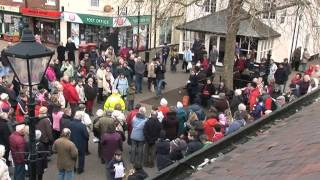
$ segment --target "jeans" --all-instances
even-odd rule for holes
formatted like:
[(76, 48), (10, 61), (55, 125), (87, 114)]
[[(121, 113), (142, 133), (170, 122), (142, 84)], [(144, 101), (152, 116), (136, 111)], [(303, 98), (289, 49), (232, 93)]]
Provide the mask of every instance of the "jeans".
[(165, 65), (167, 64), (168, 55), (163, 55), (162, 58), (162, 64)]
[(73, 180), (74, 172), (71, 170), (72, 171), (60, 170), (58, 176), (58, 180)]
[(143, 150), (144, 146), (144, 141), (136, 141), (131, 139), (132, 145), (131, 143), (131, 147), (130, 162), (133, 164), (137, 164), (142, 166), (143, 158), (144, 154)]
[(85, 152), (79, 151), (78, 158), (78, 169), (80, 170), (84, 170), (85, 160)]
[(135, 78), (136, 92), (141, 93), (142, 93), (142, 85), (143, 75), (139, 74), (137, 74), (136, 73)]
[(17, 165), (16, 163), (14, 170), (14, 180), (25, 180), (25, 172), (26, 174), (25, 169), (25, 164), (21, 164)]
[(158, 79), (156, 80), (157, 86), (157, 90), (156, 94), (157, 96), (161, 96), (162, 84), (164, 81), (163, 79)]

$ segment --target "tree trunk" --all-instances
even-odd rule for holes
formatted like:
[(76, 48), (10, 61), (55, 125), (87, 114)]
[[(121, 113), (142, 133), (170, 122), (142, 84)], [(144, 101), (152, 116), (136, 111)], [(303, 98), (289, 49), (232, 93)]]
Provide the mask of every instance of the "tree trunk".
[(228, 8), (227, 25), (226, 42), (225, 46), (224, 65), (224, 70), (223, 79), (227, 88), (232, 89), (233, 89), (233, 70), (235, 55), (235, 50), (236, 36), (239, 29), (241, 12), (241, 8), (243, 3), (243, 0), (230, 0), (229, 3)]

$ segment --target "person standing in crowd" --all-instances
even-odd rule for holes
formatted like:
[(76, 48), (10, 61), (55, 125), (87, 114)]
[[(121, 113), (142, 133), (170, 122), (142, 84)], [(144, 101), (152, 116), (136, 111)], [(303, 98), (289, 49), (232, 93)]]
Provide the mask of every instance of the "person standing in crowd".
[(300, 63), (301, 61), (300, 62), (301, 56), (301, 47), (298, 47), (298, 48), (294, 50), (292, 60), (292, 68), (296, 69), (294, 70), (297, 71), (299, 70)]
[(59, 172), (58, 175), (58, 180), (73, 180), (74, 173), (73, 171), (76, 164), (76, 161), (78, 156), (78, 152), (77, 148), (74, 143), (70, 140), (71, 134), (71, 130), (67, 128), (63, 128), (61, 133), (61, 137), (55, 141), (52, 147), (52, 151), (57, 154), (57, 167)]
[(163, 65), (157, 60), (156, 63), (155, 67), (156, 81), (156, 86), (157, 88), (156, 93), (157, 97), (160, 97), (162, 95), (161, 90), (162, 92), (163, 83), (165, 83), (165, 69)]
[(0, 179), (3, 180), (11, 180), (11, 177), (10, 177), (8, 165), (6, 163), (6, 158), (4, 158), (6, 150), (5, 146), (4, 145), (0, 145)]
[(191, 67), (193, 66), (191, 65), (192, 59), (192, 53), (189, 47), (186, 47), (184, 51), (183, 58), (182, 70), (183, 69), (185, 69), (185, 72), (188, 73), (190, 69), (188, 69), (188, 65), (190, 62)]
[(52, 116), (52, 129), (54, 140), (58, 139), (61, 133), (61, 120), (63, 117), (64, 113), (62, 108), (60, 107), (62, 106), (57, 106), (53, 109)]
[(193, 130), (190, 130), (188, 133), (188, 138), (189, 142), (187, 144), (186, 154), (185, 155), (187, 156), (193, 153), (202, 148), (203, 145), (202, 144), (199, 140), (197, 136), (197, 132)]
[(101, 63), (99, 68), (98, 69), (96, 73), (97, 82), (98, 92), (98, 103), (102, 103), (104, 101), (103, 96), (103, 84), (106, 84), (105, 80), (106, 82), (105, 76), (106, 78), (107, 71), (106, 71), (103, 63)]
[(72, 115), (71, 110), (70, 108), (64, 108), (63, 112), (64, 112), (62, 117), (60, 121), (60, 130), (64, 130), (62, 129), (67, 128), (69, 127), (69, 123), (72, 121), (73, 117), (70, 115)]
[(72, 77), (74, 77), (74, 69), (72, 64), (71, 66), (69, 59), (62, 62), (62, 64), (61, 69), (60, 67), (61, 74), (66, 75), (71, 78)]
[(134, 106), (135, 95), (136, 91), (135, 83), (132, 82), (129, 87), (128, 89), (127, 96), (126, 101), (127, 99), (127, 106), (128, 108), (127, 107), (128, 111), (129, 111), (133, 110)]
[(11, 130), (12, 128), (9, 121), (11, 121), (8, 118), (8, 114), (3, 112), (1, 112), (0, 115), (0, 144), (4, 146), (5, 147), (5, 151), (2, 157), (5, 158), (7, 165), (10, 165), (9, 159), (9, 155), (10, 147), (9, 138), (11, 134)]
[(160, 134), (159, 140), (156, 143), (156, 160), (157, 168), (159, 171), (163, 169), (173, 163), (170, 158), (170, 140), (166, 138), (166, 134), (165, 131), (161, 131)]
[(27, 129), (25, 125), (24, 124), (20, 124), (15, 127), (15, 132), (12, 133), (9, 138), (10, 148), (12, 156), (13, 161), (15, 166), (14, 167), (14, 180), (24, 180), (25, 178), (26, 171), (25, 170), (25, 156), (27, 143), (24, 137), (25, 134), (27, 134), (26, 129)]
[(199, 90), (199, 85), (197, 75), (194, 69), (193, 71), (192, 69), (191, 74), (189, 80), (188, 79), (187, 89), (190, 100), (189, 100), (191, 105), (192, 104), (193, 104), (195, 100), (197, 94)]
[(107, 39), (108, 38), (103, 38), (103, 40), (101, 44), (100, 45), (100, 49), (99, 47), (100, 52), (105, 51), (107, 50), (110, 45)]
[(64, 76), (62, 81), (61, 82), (61, 83), (63, 87), (63, 93), (66, 100), (69, 104), (72, 111), (72, 114), (74, 114), (76, 110), (76, 108), (80, 100), (79, 96), (73, 83), (71, 83), (69, 78), (68, 76)]
[(165, 67), (166, 66), (168, 57), (170, 52), (170, 48), (167, 43), (164, 43), (164, 46), (162, 48), (162, 63)]
[(94, 66), (96, 69), (97, 66), (98, 54), (95, 48), (91, 48), (90, 52), (88, 53), (88, 57), (90, 61), (90, 65)]
[(91, 116), (93, 116), (93, 111), (94, 101), (97, 96), (97, 89), (93, 83), (93, 79), (92, 78), (88, 78), (87, 82), (84, 87), (84, 89), (86, 100), (85, 104), (86, 106), (87, 113)]
[(145, 140), (146, 142), (144, 151), (146, 155), (144, 159), (144, 165), (147, 167), (153, 168), (154, 167), (155, 151), (155, 144), (157, 140), (160, 136), (160, 133), (162, 126), (157, 117), (157, 112), (152, 110), (151, 113), (151, 117), (147, 120), (143, 129), (143, 133), (145, 137)]
[(125, 103), (121, 96), (118, 92), (118, 90), (114, 89), (112, 93), (107, 99), (104, 105), (104, 110), (114, 110), (116, 104), (120, 104), (121, 106), (121, 110), (124, 111), (125, 109)]
[(270, 66), (268, 78), (268, 81), (276, 79), (274, 77), (274, 75), (275, 73), (278, 68), (274, 61), (272, 60), (270, 60)]
[(66, 59), (65, 58), (66, 47), (63, 46), (63, 42), (60, 42), (59, 46), (57, 48), (57, 59), (61, 62), (62, 62)]
[(75, 65), (75, 52), (77, 48), (76, 47), (74, 42), (73, 42), (71, 37), (69, 37), (66, 45), (66, 50), (68, 53), (68, 60), (74, 63), (72, 64)]
[(145, 117), (146, 112), (146, 108), (144, 107), (140, 107), (139, 110), (138, 114), (135, 117), (132, 122), (132, 129), (131, 136), (130, 136), (132, 144), (131, 147), (130, 162), (135, 164), (139, 164), (142, 165), (144, 153), (143, 154), (143, 149), (145, 142), (145, 138), (143, 132), (144, 127), (147, 120), (146, 115)]
[(162, 122), (163, 129), (166, 133), (166, 138), (170, 140), (170, 141), (176, 138), (177, 138), (179, 126), (179, 120), (178, 122), (176, 111), (174, 107), (171, 107), (169, 111), (166, 115), (163, 121)]
[(148, 73), (147, 75), (148, 79), (148, 90), (152, 92), (154, 92), (155, 86), (155, 80), (156, 76), (155, 71), (155, 59), (152, 60), (152, 61), (148, 63), (147, 69)]
[(112, 124), (108, 125), (105, 133), (101, 135), (101, 148), (102, 157), (105, 163), (106, 172), (107, 176), (107, 179), (113, 179), (108, 171), (109, 167), (109, 163), (112, 159), (114, 155), (117, 150), (122, 150), (122, 139), (119, 133), (116, 132), (116, 129), (114, 123)]
[(113, 158), (109, 163), (107, 167), (107, 177), (110, 176), (110, 179), (118, 180), (122, 180), (124, 178), (125, 174), (125, 167), (124, 163), (122, 159), (122, 152), (119, 150), (117, 150), (114, 154)]
[(79, 97), (79, 102), (80, 104), (84, 104), (87, 100), (85, 94), (83, 83), (84, 83), (82, 79), (78, 79), (75, 87), (78, 95)]
[(86, 125), (84, 125), (81, 121), (83, 118), (83, 112), (79, 111), (78, 110), (75, 114), (74, 118), (69, 124), (69, 129), (71, 130), (71, 134), (70, 138), (71, 140), (76, 146), (78, 150), (78, 160), (77, 173), (80, 174), (84, 172), (85, 161), (86, 145), (89, 139), (89, 136)]
[(309, 62), (310, 58), (311, 57), (309, 52), (308, 52), (307, 48), (305, 48), (302, 55), (301, 66), (301, 72), (305, 72), (307, 68), (307, 63)]
[(130, 111), (127, 115), (126, 120), (127, 125), (128, 135), (127, 141), (130, 146), (131, 144), (131, 140), (130, 136), (131, 138), (132, 126), (132, 122), (134, 118), (138, 113), (141, 106), (141, 104), (136, 104), (134, 109)]
[(279, 68), (276, 71), (274, 75), (275, 79), (276, 87), (277, 92), (280, 92), (282, 94), (284, 92), (285, 84), (288, 79), (288, 75), (286, 70), (284, 68), (283, 64), (279, 64)]
[(137, 61), (135, 64), (135, 78), (136, 82), (135, 80), (136, 86), (136, 92), (142, 94), (142, 82), (146, 68), (145, 64), (142, 61), (141, 57), (139, 57), (138, 56)]
[(219, 53), (216, 46), (214, 46), (216, 45), (212, 46), (212, 48), (209, 53), (209, 63), (211, 66), (216, 64), (217, 61), (219, 57)]
[(129, 84), (127, 78), (123, 75), (125, 74), (120, 73), (119, 75), (114, 81), (113, 87), (116, 88), (123, 99), (126, 97), (128, 88), (129, 86)]

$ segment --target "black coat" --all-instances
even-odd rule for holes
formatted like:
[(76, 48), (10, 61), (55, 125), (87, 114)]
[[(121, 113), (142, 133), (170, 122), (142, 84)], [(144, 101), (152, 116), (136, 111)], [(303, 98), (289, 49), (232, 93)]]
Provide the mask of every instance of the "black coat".
[(143, 180), (147, 178), (148, 176), (146, 172), (142, 169), (138, 169), (140, 170), (135, 170), (135, 173), (131, 175), (128, 176), (128, 180)]
[(7, 160), (9, 153), (10, 150), (9, 137), (11, 133), (9, 126), (10, 126), (7, 121), (8, 120), (1, 119), (0, 117), (0, 144), (5, 146), (6, 152), (5, 151), (5, 156), (4, 156)]
[(5, 55), (4, 57), (4, 50), (2, 50), (1, 53), (1, 62), (4, 67), (6, 67), (10, 66), (9, 63), (8, 59)]
[(196, 95), (198, 93), (199, 89), (199, 85), (198, 81), (197, 76), (193, 75), (194, 76), (190, 76), (189, 81), (190, 79), (190, 84), (189, 82), (187, 86), (188, 92), (188, 94), (191, 95)]
[(57, 59), (61, 62), (65, 60), (65, 57), (66, 47), (59, 45), (57, 48)]
[(97, 94), (97, 88), (93, 85), (92, 87), (87, 84), (85, 84), (84, 89), (85, 95), (88, 101), (89, 100), (94, 100), (96, 98)]
[(160, 136), (160, 133), (162, 126), (158, 119), (156, 118), (151, 117), (145, 124), (143, 131), (146, 143), (147, 143), (150, 145), (156, 144), (155, 143)]
[(170, 141), (168, 140), (159, 140), (156, 144), (156, 162), (158, 170), (160, 170), (167, 167), (168, 166), (173, 163), (170, 158), (169, 151), (170, 153)]
[(60, 121), (60, 129), (63, 130), (64, 128), (68, 128), (70, 123), (72, 119), (72, 117), (65, 114), (64, 113)]
[(283, 68), (278, 68), (275, 73), (274, 76), (276, 85), (277, 84), (283, 84), (288, 80), (288, 76), (287, 71)]
[(86, 126), (79, 120), (75, 120), (77, 119), (73, 120), (69, 123), (69, 128), (71, 131), (71, 135), (70, 140), (75, 144), (77, 148), (80, 153), (81, 154), (85, 152), (87, 143), (89, 139), (89, 135)]
[(166, 133), (166, 138), (172, 140), (176, 138), (177, 138), (179, 126), (179, 122), (177, 118), (176, 112), (169, 112), (168, 111), (167, 116), (162, 122), (163, 128)]
[(100, 51), (106, 51), (110, 45), (108, 42), (102, 42), (100, 45)]
[(243, 95), (238, 95), (240, 96), (233, 96), (233, 97), (230, 104), (230, 109), (232, 113), (233, 115), (234, 113), (234, 112), (238, 110), (238, 106), (239, 104), (244, 102), (244, 100), (242, 96)]
[(159, 80), (165, 79), (165, 75), (163, 74), (165, 74), (165, 70), (163, 66), (161, 65), (156, 65), (155, 69), (156, 79)]
[(195, 152), (203, 147), (203, 144), (198, 140), (191, 140), (187, 145), (186, 156), (191, 154)]
[(74, 62), (75, 62), (75, 53), (76, 47), (74, 43), (72, 42), (66, 44), (66, 49), (68, 52), (68, 60)]

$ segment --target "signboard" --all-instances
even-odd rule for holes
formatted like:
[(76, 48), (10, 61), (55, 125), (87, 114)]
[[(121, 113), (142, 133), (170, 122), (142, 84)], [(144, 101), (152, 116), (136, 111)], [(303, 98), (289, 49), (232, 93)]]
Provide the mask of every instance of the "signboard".
[(37, 9), (25, 8), (21, 8), (20, 10), (21, 14), (28, 16), (43, 17), (47, 18), (60, 19), (61, 13), (59, 11), (45, 10)]
[(112, 27), (112, 17), (96, 16), (95, 15), (83, 14), (67, 12), (64, 12), (62, 16), (62, 17), (65, 21), (77, 23), (86, 24), (87, 24)]
[(20, 11), (20, 10), (18, 6), (14, 6), (0, 5), (0, 11), (5, 11), (19, 13)]
[[(63, 12), (62, 16), (61, 18), (66, 21), (71, 22), (83, 24), (87, 24), (103, 26), (112, 27), (122, 27), (138, 25), (138, 16), (133, 16), (113, 17), (97, 16), (93, 15), (76, 13), (68, 12)], [(140, 16), (140, 25), (146, 25), (150, 23), (151, 21), (151, 16), (147, 15), (143, 16)]]
[[(140, 20), (138, 16), (133, 16), (117, 17), (113, 18), (113, 27), (120, 27), (131, 26), (140, 24), (141, 25), (146, 25), (150, 23), (151, 21), (151, 16), (145, 15), (144, 16), (140, 16)], [(138, 23), (139, 20), (140, 22)]]

